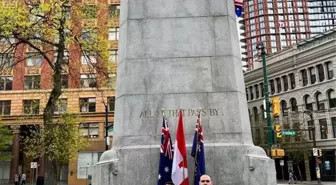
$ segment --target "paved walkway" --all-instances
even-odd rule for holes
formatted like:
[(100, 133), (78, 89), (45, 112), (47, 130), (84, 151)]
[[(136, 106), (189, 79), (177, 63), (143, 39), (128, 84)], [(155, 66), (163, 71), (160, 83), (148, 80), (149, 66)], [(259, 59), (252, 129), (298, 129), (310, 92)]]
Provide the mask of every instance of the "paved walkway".
[[(302, 181), (299, 181), (295, 184), (311, 185), (316, 185), (319, 183), (316, 181), (309, 181), (311, 182), (306, 181), (300, 182)], [(322, 180), (321, 185), (336, 185), (336, 182), (324, 181), (323, 182)], [(288, 181), (278, 181), (278, 183), (276, 184), (281, 185), (288, 185)]]

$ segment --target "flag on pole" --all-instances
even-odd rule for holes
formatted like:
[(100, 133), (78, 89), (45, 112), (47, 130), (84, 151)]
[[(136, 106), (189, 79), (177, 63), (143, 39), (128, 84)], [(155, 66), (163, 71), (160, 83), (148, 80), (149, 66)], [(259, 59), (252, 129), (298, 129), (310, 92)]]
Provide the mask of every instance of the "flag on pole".
[(235, 12), (238, 17), (240, 17), (242, 15), (243, 9), (243, 0), (234, 0), (235, 8)]
[(176, 134), (176, 138), (174, 148), (174, 153), (172, 169), (172, 180), (175, 185), (189, 185), (188, 178), (187, 160), (186, 159), (187, 155), (186, 148), (184, 133), (183, 123), (183, 119), (182, 110), (180, 110), (179, 113), (179, 118), (177, 130)]
[(157, 185), (164, 185), (168, 182), (171, 182), (172, 163), (173, 161), (173, 151), (171, 139), (169, 130), (168, 125), (168, 121), (163, 116), (163, 122), (161, 132), (161, 139), (160, 154), (158, 182)]
[(204, 146), (203, 139), (202, 125), (200, 117), (200, 114), (199, 114), (197, 119), (195, 133), (192, 147), (191, 156), (193, 156), (195, 159), (194, 164), (195, 168), (194, 169), (194, 185), (198, 185), (201, 176), (206, 173), (205, 162)]

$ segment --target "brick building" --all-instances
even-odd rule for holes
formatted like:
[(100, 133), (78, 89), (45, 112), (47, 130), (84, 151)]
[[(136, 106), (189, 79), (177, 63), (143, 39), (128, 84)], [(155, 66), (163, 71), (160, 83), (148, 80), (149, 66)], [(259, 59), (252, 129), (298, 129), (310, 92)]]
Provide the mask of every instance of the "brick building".
[[(96, 9), (96, 15), (82, 20), (76, 20), (81, 24), (89, 24), (94, 27), (100, 27), (104, 20), (102, 14), (109, 16), (108, 25), (109, 48), (111, 68), (109, 70), (109, 81), (111, 88), (96, 89), (98, 72), (89, 71), (88, 64), (85, 58), (80, 56), (80, 53), (76, 47), (71, 45), (69, 47), (69, 57), (76, 58), (78, 62), (71, 63), (68, 68), (64, 70), (62, 77), (62, 85), (64, 90), (56, 107), (55, 115), (56, 117), (66, 111), (73, 113), (82, 118), (83, 122), (79, 123), (80, 132), (84, 137), (88, 137), (91, 144), (85, 151), (79, 152), (76, 160), (70, 161), (68, 165), (63, 168), (61, 174), (61, 180), (66, 182), (70, 185), (75, 185), (86, 184), (88, 175), (91, 174), (91, 167), (98, 161), (100, 156), (105, 150), (105, 104), (108, 108), (108, 113), (109, 125), (113, 124), (114, 114), (114, 102), (117, 58), (118, 54), (119, 22), (119, 10), (120, 0), (83, 0), (82, 5)], [(10, 161), (0, 161), (0, 182), (12, 182), (16, 172), (27, 174), (28, 183), (34, 175), (30, 168), (31, 160), (24, 156), (22, 149), (21, 139), (29, 129), (38, 127), (43, 124), (42, 112), (47, 100), (52, 85), (51, 78), (52, 71), (46, 62), (40, 56), (26, 57), (32, 54), (30, 50), (23, 45), (16, 50), (14, 60), (19, 60), (20, 56), (26, 59), (8, 70), (0, 69), (0, 111), (1, 121), (6, 125), (10, 126), (13, 132), (13, 139), (10, 151), (1, 151), (11, 153), (13, 157)], [(40, 175), (44, 175), (44, 168), (43, 159), (37, 159), (38, 165), (38, 171), (34, 172)], [(2, 0), (0, 3), (11, 3), (11, 1)], [(105, 5), (99, 7), (97, 3)], [(9, 62), (0, 60), (2, 62)]]
[(243, 59), (247, 64), (248, 69), (254, 69), (254, 61), (258, 59), (256, 44), (261, 41), (265, 42), (266, 52), (269, 54), (280, 51), (283, 48), (291, 46), (291, 45), (331, 29), (335, 27), (336, 23), (336, 0), (269, 0), (244, 0), (244, 9), (243, 18), (240, 22), (241, 26), (240, 25), (242, 40), (242, 53)]

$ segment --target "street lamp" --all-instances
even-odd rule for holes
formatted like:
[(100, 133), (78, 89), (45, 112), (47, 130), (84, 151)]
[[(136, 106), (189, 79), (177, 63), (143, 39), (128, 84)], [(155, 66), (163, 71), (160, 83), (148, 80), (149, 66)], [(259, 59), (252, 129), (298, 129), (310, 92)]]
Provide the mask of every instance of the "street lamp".
[[(316, 136), (315, 138), (316, 133), (315, 133), (316, 131), (313, 117), (313, 113), (311, 112), (312, 111), (306, 110), (303, 112), (309, 115), (312, 127), (311, 129), (309, 125), (308, 128), (308, 130), (312, 129), (313, 133), (312, 135), (313, 139), (313, 148), (317, 148), (316, 143)], [(318, 184), (321, 184), (320, 174), (320, 170), (318, 162), (318, 158), (317, 156), (313, 156), (315, 157), (315, 165), (316, 175), (318, 180)]]
[(274, 143), (274, 135), (273, 131), (271, 118), (270, 111), (270, 103), (269, 99), (268, 82), (267, 72), (266, 59), (266, 55), (265, 48), (263, 42), (259, 42), (256, 46), (257, 51), (258, 49), (258, 55), (259, 53), (262, 57), (262, 61), (264, 80), (264, 92), (266, 108), (267, 127), (268, 137), (268, 144), (270, 148), (271, 148)]

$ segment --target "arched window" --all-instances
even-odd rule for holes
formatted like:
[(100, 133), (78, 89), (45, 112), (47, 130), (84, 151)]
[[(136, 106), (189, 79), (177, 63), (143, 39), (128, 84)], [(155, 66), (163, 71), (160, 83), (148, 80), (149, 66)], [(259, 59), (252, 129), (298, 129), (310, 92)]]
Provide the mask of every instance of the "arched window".
[(266, 116), (264, 105), (261, 105), (260, 108), (262, 116), (262, 119), (265, 120), (266, 118), (265, 114)]
[(298, 111), (298, 109), (297, 102), (295, 98), (291, 98), (293, 99), (290, 99), (291, 109), (291, 111)]
[(255, 123), (257, 124), (259, 120), (258, 117), (258, 111), (257, 107), (253, 107), (253, 114)]
[(336, 94), (335, 90), (330, 89), (330, 90), (327, 91), (328, 98), (329, 104), (329, 108), (336, 108)]
[(288, 111), (287, 104), (285, 100), (283, 100), (280, 102), (281, 108), (282, 117), (283, 116), (288, 116)]
[(311, 97), (309, 95), (305, 95), (304, 97), (305, 109), (307, 110), (311, 110), (312, 111), (313, 110), (313, 106)]
[(316, 101), (317, 109), (320, 110), (324, 110), (325, 108), (324, 103), (320, 100), (322, 100), (322, 93), (321, 92), (317, 92), (315, 96), (316, 97)]

